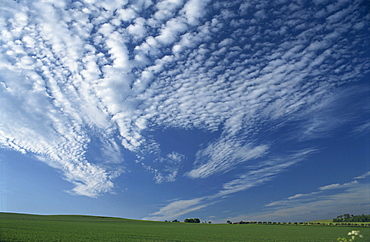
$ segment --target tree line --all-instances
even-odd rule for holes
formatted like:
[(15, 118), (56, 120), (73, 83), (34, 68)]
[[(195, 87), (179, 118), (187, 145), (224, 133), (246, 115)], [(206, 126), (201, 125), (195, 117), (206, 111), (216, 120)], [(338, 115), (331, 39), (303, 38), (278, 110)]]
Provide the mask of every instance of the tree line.
[(231, 224), (249, 224), (268, 225), (286, 225), (305, 226), (341, 226), (360, 227), (370, 227), (370, 223), (352, 222), (275, 222), (267, 221), (269, 222), (263, 221), (248, 221), (232, 222), (228, 220), (226, 223)]
[(333, 219), (333, 222), (370, 222), (370, 215), (366, 215), (362, 214), (363, 215), (358, 215), (342, 214), (344, 215), (340, 215)]
[[(201, 223), (200, 219), (198, 218), (186, 218), (184, 221), (184, 223)], [(165, 220), (165, 222), (172, 222), (177, 223), (175, 222), (180, 222), (180, 221), (176, 219), (171, 221)], [(207, 223), (205, 220), (203, 223)], [(208, 221), (208, 223), (211, 223), (211, 221)]]
[(198, 218), (187, 218), (183, 221), (186, 223), (200, 223), (200, 219)]

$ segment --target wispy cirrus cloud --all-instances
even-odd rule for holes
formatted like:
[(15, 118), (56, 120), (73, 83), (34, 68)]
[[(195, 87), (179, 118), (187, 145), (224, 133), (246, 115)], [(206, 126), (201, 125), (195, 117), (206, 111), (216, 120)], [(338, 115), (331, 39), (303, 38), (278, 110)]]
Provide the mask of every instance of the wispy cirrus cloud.
[(258, 166), (254, 167), (252, 166), (248, 172), (242, 175), (238, 178), (234, 180), (228, 182), (223, 185), (223, 189), (219, 191), (218, 195), (222, 196), (245, 190), (255, 186), (261, 185), (267, 182), (272, 180), (275, 176), (285, 171), (290, 167), (306, 159), (310, 155), (317, 151), (313, 149), (307, 149), (305, 150), (298, 151), (292, 154), (284, 156), (285, 157), (272, 158), (264, 162), (260, 162)]
[(328, 185), (318, 188), (321, 190), (326, 190), (335, 189), (342, 188), (348, 186), (350, 186), (359, 182), (356, 180), (355, 180), (349, 183), (340, 184), (338, 183)]
[(363, 175), (355, 178), (351, 181), (343, 184), (337, 183), (319, 187), (317, 191), (303, 194), (297, 194), (282, 200), (272, 202), (266, 205), (266, 212), (258, 215), (253, 214), (245, 215), (233, 219), (237, 219), (248, 218), (249, 220), (290, 221), (308, 221), (320, 217), (323, 219), (333, 218), (345, 211), (349, 213), (358, 214), (369, 210), (368, 204), (370, 200), (368, 189), (369, 184), (368, 181), (364, 180), (369, 172), (368, 172)]
[(287, 198), (287, 199), (282, 200), (273, 202), (266, 205), (266, 207), (278, 206), (289, 205), (290, 202), (291, 204), (291, 200), (295, 200), (295, 199), (303, 201), (306, 201), (307, 198), (309, 201), (317, 199), (315, 196), (318, 194), (321, 194), (327, 191), (332, 190), (337, 190), (355, 187), (357, 187), (361, 181), (367, 177), (369, 172), (366, 173), (360, 176), (353, 178), (355, 179), (350, 182), (344, 183), (343, 184), (337, 183), (326, 185), (318, 188), (318, 191), (313, 192), (305, 194), (296, 194)]
[(146, 220), (165, 220), (178, 218), (180, 216), (203, 208), (207, 206), (207, 204), (203, 203), (206, 198), (194, 198), (196, 199), (182, 200), (178, 200), (170, 203), (162, 208), (157, 212), (150, 214), (150, 217), (146, 217), (142, 219)]
[(275, 202), (270, 204), (272, 206), (264, 213), (243, 215), (231, 218), (226, 218), (236, 221), (244, 220), (247, 221), (279, 221), (284, 222), (291, 221), (304, 222), (317, 220), (317, 218), (328, 219), (334, 218), (343, 213), (343, 211), (354, 214), (361, 214), (365, 211), (369, 211), (368, 205), (369, 201), (369, 195), (365, 192), (368, 188), (368, 184), (357, 184), (356, 186), (350, 187), (343, 191), (333, 194), (307, 194), (307, 196), (303, 196), (299, 199), (291, 200), (290, 203), (284, 202), (284, 204)]
[(356, 179), (363, 179), (369, 176), (370, 176), (370, 171), (367, 172), (357, 177), (354, 178)]
[[(369, 72), (368, 58), (363, 50), (367, 47), (366, 26), (369, 15), (361, 7), (361, 1), (341, 1), (329, 4), (323, 3), (308, 8), (298, 1), (290, 3), (259, 1), (242, 2), (169, 0), (156, 2), (146, 1), (85, 1), (73, 2), (49, 0), (45, 1), (8, 1), (1, 6), (1, 20), (0, 99), (1, 103), (0, 142), (2, 146), (22, 152), (36, 154), (50, 165), (62, 171), (65, 178), (76, 185), (74, 192), (81, 195), (94, 196), (114, 189), (112, 179), (123, 171), (123, 166), (108, 166), (103, 162), (92, 162), (86, 158), (87, 148), (93, 138), (106, 140), (102, 160), (122, 161), (120, 148), (139, 154), (154, 143), (143, 131), (173, 127), (184, 129), (202, 129), (211, 132), (220, 131), (220, 137), (198, 152), (193, 168), (185, 173), (189, 178), (204, 178), (229, 171), (248, 161), (266, 156), (271, 147), (263, 141), (256, 141), (265, 124), (279, 126), (291, 121), (300, 122), (310, 109), (313, 118), (301, 136), (311, 137), (331, 129), (332, 123), (325, 122), (319, 113), (333, 101), (332, 97), (338, 87), (357, 80)], [(180, 161), (169, 166), (154, 159), (143, 167), (157, 176), (156, 181), (174, 181), (178, 175)]]
[(197, 152), (196, 159), (194, 164), (195, 168), (184, 175), (193, 178), (204, 178), (216, 173), (221, 173), (226, 172), (232, 169), (237, 165), (242, 162), (246, 162), (246, 161), (260, 157), (267, 153), (268, 147), (267, 145), (263, 145), (252, 147), (248, 145), (241, 145), (241, 143), (233, 140), (224, 141), (226, 140), (219, 140), (215, 143), (212, 143), (204, 149)]
[(302, 150), (288, 156), (277, 158), (272, 158), (263, 162), (259, 166), (253, 167), (249, 167), (248, 171), (238, 177), (223, 184), (221, 188), (214, 194), (187, 200), (177, 200), (168, 204), (161, 208), (157, 212), (150, 214), (150, 216), (143, 219), (156, 220), (173, 219), (185, 214), (202, 209), (220, 201), (222, 198), (232, 194), (246, 190), (253, 187), (260, 186), (273, 179), (277, 175), (287, 170), (291, 166), (305, 159), (310, 155), (316, 151), (312, 149), (309, 150)]
[(362, 134), (367, 133), (370, 129), (370, 121), (369, 123), (365, 123), (360, 125), (354, 129), (354, 132), (357, 134)]

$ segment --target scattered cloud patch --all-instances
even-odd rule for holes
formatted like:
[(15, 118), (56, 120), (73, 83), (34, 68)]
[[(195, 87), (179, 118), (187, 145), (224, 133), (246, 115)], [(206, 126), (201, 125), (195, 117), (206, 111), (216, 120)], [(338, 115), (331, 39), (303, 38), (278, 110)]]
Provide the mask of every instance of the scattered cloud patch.
[(138, 157), (142, 159), (137, 160), (137, 163), (139, 163), (147, 170), (155, 174), (154, 179), (156, 183), (169, 182), (173, 182), (175, 181), (183, 162), (185, 158), (185, 156), (181, 154), (174, 152), (171, 153), (166, 155), (166, 157), (161, 157), (154, 160), (151, 163), (144, 160), (146, 158), (142, 157)]

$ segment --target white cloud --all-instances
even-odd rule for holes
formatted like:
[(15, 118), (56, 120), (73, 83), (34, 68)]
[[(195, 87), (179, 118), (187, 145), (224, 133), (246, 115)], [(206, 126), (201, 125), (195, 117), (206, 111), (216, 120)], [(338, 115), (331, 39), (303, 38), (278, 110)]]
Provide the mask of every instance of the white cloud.
[(161, 169), (161, 172), (157, 172), (156, 177), (156, 182), (159, 183), (166, 181), (167, 182), (173, 182), (175, 181), (178, 174), (180, 168), (185, 157), (184, 155), (174, 152), (173, 152), (169, 154), (164, 158), (160, 158), (154, 161), (156, 163), (163, 163), (159, 165), (164, 165), (164, 168)]
[(345, 211), (352, 214), (361, 214), (369, 210), (368, 206), (370, 199), (366, 192), (368, 189), (368, 184), (359, 184), (358, 186), (345, 190), (345, 191), (330, 195), (320, 194), (309, 200), (294, 200), (290, 203), (282, 205), (276, 203), (277, 206), (273, 208), (269, 208), (265, 213), (243, 215), (229, 219), (238, 221), (242, 220), (249, 221), (260, 221), (303, 222), (317, 220), (317, 218), (326, 219), (334, 218)]
[(294, 203), (309, 203), (313, 202), (317, 200), (317, 197), (325, 197), (324, 193), (328, 193), (331, 190), (335, 190), (339, 191), (338, 194), (340, 194), (344, 189), (351, 190), (352, 188), (356, 188), (360, 186), (364, 186), (358, 180), (366, 177), (366, 172), (363, 176), (355, 177), (353, 181), (341, 184), (340, 183), (336, 183), (324, 186), (318, 188), (318, 191), (302, 194), (303, 193), (296, 194), (285, 199), (273, 202), (266, 205), (266, 207), (278, 207), (289, 206)]
[(363, 124), (362, 124), (358, 126), (355, 128), (354, 129), (354, 133), (359, 134), (365, 134), (369, 132), (370, 130), (370, 122), (368, 122)]
[[(110, 166), (102, 166), (90, 163), (85, 158), (86, 146), (91, 141), (85, 131), (86, 126), (105, 130), (104, 134), (99, 134), (105, 138), (109, 138), (112, 126), (108, 123), (104, 111), (95, 105), (100, 102), (92, 96), (86, 94), (93, 89), (85, 84), (76, 72), (76, 62), (80, 54), (84, 53), (83, 45), (78, 36), (72, 37), (75, 31), (66, 29), (63, 20), (65, 12), (61, 10), (60, 15), (47, 3), (43, 3), (29, 13), (28, 22), (19, 35), (23, 42), (5, 48), (17, 48), (17, 53), (22, 53), (24, 61), (19, 62), (15, 67), (3, 70), (1, 75), (2, 85), (2, 111), (4, 119), (1, 125), (1, 143), (6, 147), (10, 147), (25, 153), (35, 154), (40, 160), (55, 168), (60, 169), (65, 179), (76, 185), (71, 191), (76, 194), (95, 197), (102, 193), (111, 191), (114, 186), (111, 180), (123, 171), (119, 169), (110, 172)], [(110, 149), (109, 160), (119, 163), (116, 157), (120, 154), (114, 141), (111, 141), (111, 145), (107, 145), (103, 150)], [(66, 77), (73, 72), (76, 78), (72, 81)], [(26, 23), (24, 18), (18, 18), (16, 22)], [(16, 57), (14, 52), (7, 52), (11, 57)], [(42, 10), (41, 14), (37, 15), (38, 8)], [(42, 21), (39, 28), (37, 27), (38, 21)], [(47, 42), (51, 45), (52, 49), (48, 49)], [(88, 75), (86, 79), (90, 79), (94, 76)], [(89, 60), (90, 68), (94, 68)], [(33, 65), (32, 69), (26, 66)], [(43, 15), (45, 11), (50, 13)], [(51, 24), (55, 24), (52, 29)]]
[(217, 192), (211, 195), (187, 200), (181, 200), (169, 203), (169, 204), (161, 208), (156, 212), (150, 215), (152, 216), (143, 219), (160, 220), (171, 219), (206, 207), (220, 201), (220, 198), (226, 197), (228, 195), (246, 190), (252, 187), (259, 186), (273, 179), (277, 175), (285, 171), (289, 167), (305, 159), (316, 150), (302, 150), (286, 157), (269, 160), (263, 163), (263, 165), (256, 167), (250, 167), (250, 170), (239, 176), (239, 178), (232, 180), (223, 184), (221, 189)]
[(287, 198), (286, 199), (272, 202), (264, 206), (269, 207), (279, 206), (289, 203), (289, 200), (298, 199), (306, 199), (311, 200), (313, 195), (320, 193), (321, 192), (311, 192), (313, 193), (304, 194), (298, 193), (300, 194), (296, 194)]
[(141, 39), (145, 37), (147, 34), (147, 30), (145, 26), (145, 19), (143, 18), (137, 18), (133, 21), (135, 22), (129, 26), (128, 27), (127, 29), (130, 34), (134, 36), (133, 37), (137, 39)]
[(187, 19), (188, 23), (194, 25), (198, 24), (198, 21), (204, 16), (206, 11), (208, 10), (206, 8), (207, 4), (211, 1), (207, 0), (200, 1), (194, 0), (190, 0), (183, 6), (185, 7), (181, 10), (184, 12)]
[(125, 8), (117, 10), (117, 12), (121, 20), (124, 21), (129, 22), (133, 20), (137, 17), (137, 13), (131, 8)]
[[(136, 162), (139, 163), (147, 170), (154, 173), (154, 179), (156, 183), (171, 182), (177, 181), (176, 179), (185, 157), (184, 155), (176, 152), (173, 152), (168, 154), (164, 157), (157, 158), (151, 162), (147, 160), (143, 157), (139, 157), (139, 160)], [(148, 150), (149, 153), (154, 153), (159, 152), (158, 147), (154, 145), (154, 150)]]
[(370, 176), (370, 171), (367, 172), (360, 176), (354, 178), (357, 179), (363, 179), (369, 176)]
[[(198, 152), (193, 169), (186, 174), (191, 177), (207, 177), (234, 169), (245, 162), (262, 157), (270, 150), (270, 146), (257, 141), (261, 130), (266, 125), (279, 127), (290, 121), (299, 122), (302, 139), (317, 137), (349, 120), (337, 121), (331, 115), (330, 104), (338, 100), (331, 97), (337, 87), (362, 77), (369, 67), (362, 54), (355, 50), (368, 40), (361, 34), (366, 27), (366, 19), (360, 11), (358, 0), (352, 4), (332, 3), (323, 13), (315, 15), (322, 6), (305, 9), (296, 4), (293, 9), (284, 5), (273, 13), (282, 21), (272, 21), (268, 26), (262, 21), (258, 21), (252, 16), (265, 17), (267, 7), (259, 1), (247, 3), (235, 2), (235, 7), (225, 11), (226, 3), (193, 0), (187, 1), (175, 0), (159, 1), (154, 5), (150, 0), (104, 2), (92, 0), (70, 4), (64, 1), (8, 1), (1, 6), (0, 27), (0, 98), (1, 102), (0, 145), (25, 153), (30, 152), (45, 157), (49, 164), (62, 170), (64, 175), (79, 188), (74, 191), (79, 194), (94, 196), (114, 188), (110, 174), (117, 168), (96, 165), (86, 159), (87, 147), (93, 135), (102, 139), (107, 155), (111, 149), (115, 154), (103, 156), (115, 163), (119, 163), (119, 146), (114, 138), (119, 139), (124, 148), (135, 152), (153, 145), (143, 131), (152, 128), (172, 127), (189, 129), (198, 128), (212, 132), (220, 131), (222, 135)], [(272, 166), (263, 172), (251, 174), (257, 178), (250, 183), (242, 177), (226, 186), (233, 191), (270, 178), (268, 171), (274, 174), (285, 164), (277, 162), (275, 171)], [(164, 165), (155, 170), (166, 180), (174, 180), (178, 175), (179, 167), (169, 168)], [(90, 178), (101, 182), (104, 187), (86, 185), (91, 182)], [(235, 135), (242, 135), (246, 140), (231, 139)], [(364, 124), (356, 130), (367, 130), (368, 125)], [(346, 58), (351, 58), (349, 65), (341, 61)], [(329, 21), (320, 21), (323, 16)], [(229, 17), (235, 18), (232, 25)], [(303, 119), (309, 114), (311, 119)]]
[(239, 178), (235, 179), (224, 184), (222, 189), (218, 192), (217, 196), (222, 196), (230, 194), (248, 189), (252, 187), (261, 185), (273, 179), (277, 175), (283, 172), (288, 168), (297, 163), (307, 158), (307, 156), (317, 151), (312, 149), (308, 149), (306, 150), (302, 150), (290, 155), (284, 156), (286, 157), (273, 158), (264, 162), (260, 162), (258, 166), (256, 167), (251, 166), (249, 171), (244, 174), (239, 176)]
[(297, 194), (288, 198), (270, 203), (266, 205), (267, 209), (265, 213), (244, 215), (235, 219), (244, 219), (248, 217), (248, 220), (291, 221), (304, 221), (317, 220), (317, 218), (328, 219), (333, 218), (345, 211), (354, 214), (359, 214), (369, 210), (368, 203), (370, 202), (370, 198), (367, 192), (369, 187), (369, 183), (367, 183), (354, 180), (350, 182), (341, 184), (337, 183), (318, 188), (318, 191), (304, 194)]
[(162, 208), (157, 212), (150, 214), (150, 217), (146, 217), (142, 219), (147, 220), (169, 220), (177, 218), (182, 215), (186, 214), (193, 211), (196, 211), (203, 208), (207, 206), (206, 204), (201, 204), (204, 199), (205, 198), (194, 198), (196, 199), (184, 200), (178, 200), (170, 203)]
[(154, 18), (160, 21), (166, 20), (174, 16), (179, 8), (182, 6), (184, 1), (182, 0), (162, 0), (164, 1), (160, 1), (156, 4), (156, 8), (160, 11), (158, 11), (154, 14)]
[(321, 190), (326, 190), (338, 188), (340, 187), (340, 184), (339, 183), (335, 183), (335, 184), (328, 185), (318, 188)]
[(172, 19), (167, 22), (165, 27), (161, 30), (161, 34), (155, 38), (159, 41), (164, 44), (171, 44), (177, 40), (177, 39), (180, 34), (185, 32), (188, 28), (187, 24), (184, 20), (180, 18), (175, 18), (177, 19)]
[(227, 38), (223, 40), (218, 44), (220, 48), (221, 47), (230, 46), (234, 41), (230, 38)]
[(250, 144), (243, 145), (239, 142), (235, 140), (230, 139), (228, 140), (220, 140), (215, 143), (212, 143), (202, 150), (198, 151), (196, 156), (195, 167), (194, 169), (186, 173), (186, 176), (193, 178), (205, 178), (214, 174), (226, 172), (235, 167), (237, 164), (260, 157), (266, 154), (268, 146), (264, 145), (256, 146), (248, 145)]

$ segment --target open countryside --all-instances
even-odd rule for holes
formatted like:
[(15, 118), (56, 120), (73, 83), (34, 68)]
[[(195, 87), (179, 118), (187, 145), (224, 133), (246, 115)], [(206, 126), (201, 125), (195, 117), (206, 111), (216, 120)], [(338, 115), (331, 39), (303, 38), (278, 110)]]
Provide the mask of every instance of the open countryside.
[[(213, 224), (158, 224), (165, 227), (202, 229), (200, 234), (164, 236), (176, 240), (203, 238), (204, 229), (236, 230), (234, 241), (241, 227), (242, 238), (264, 234), (248, 231), (259, 223), (227, 226), (227, 219), (236, 224), (241, 220), (273, 222), (283, 221), (294, 223), (288, 229), (301, 229), (295, 223), (333, 218), (342, 213), (369, 214), (370, 161), (370, 51), (370, 3), (365, 0), (115, 0), (0, 0), (0, 212), (33, 214), (65, 214), (102, 216), (162, 221), (197, 217)], [(118, 235), (125, 230), (119, 221)]]
[(134, 220), (118, 218), (75, 215), (37, 215), (6, 213), (0, 213), (0, 240), (3, 241), (319, 241), (336, 241), (341, 237), (348, 237), (348, 233), (352, 231), (359, 231), (362, 237), (355, 241), (367, 241), (370, 236), (370, 223), (362, 222), (363, 226), (354, 224), (350, 227), (348, 224), (334, 223), (329, 224), (330, 220), (324, 221), (317, 221), (309, 223), (296, 223), (276, 224), (260, 223), (238, 224), (202, 224), (170, 222), (161, 222)]

